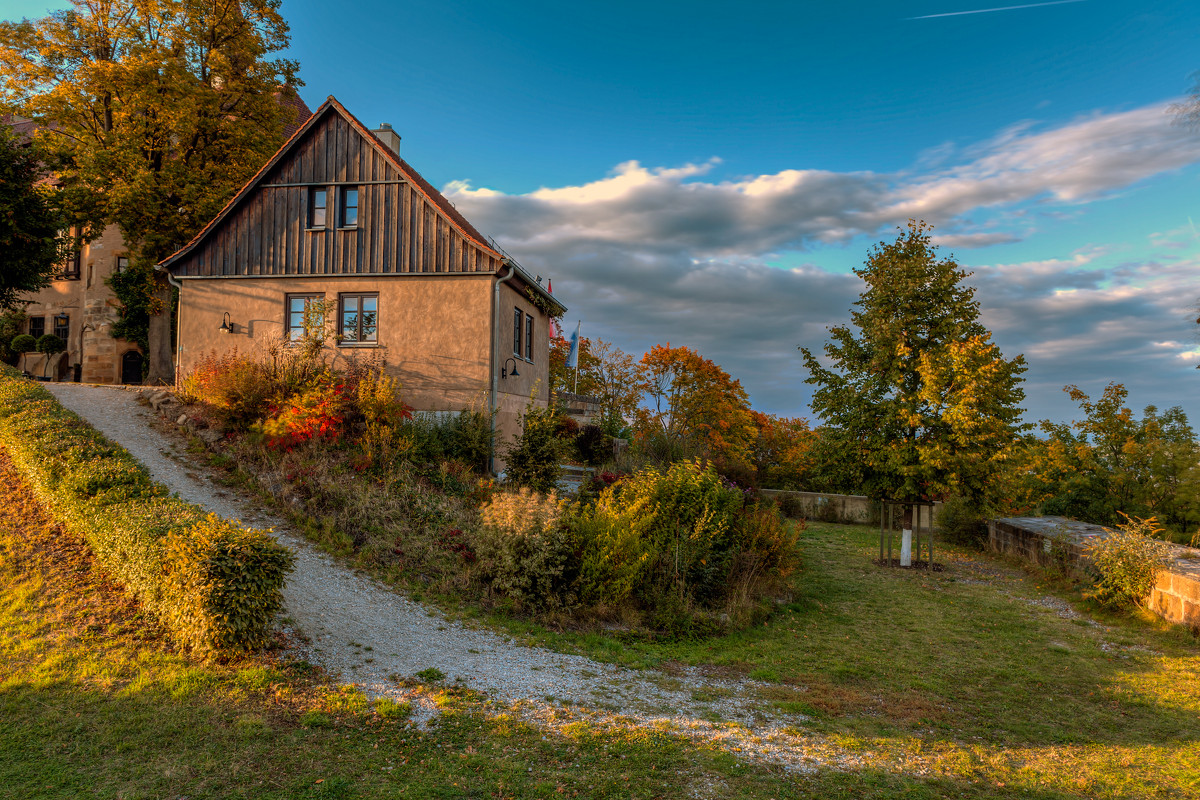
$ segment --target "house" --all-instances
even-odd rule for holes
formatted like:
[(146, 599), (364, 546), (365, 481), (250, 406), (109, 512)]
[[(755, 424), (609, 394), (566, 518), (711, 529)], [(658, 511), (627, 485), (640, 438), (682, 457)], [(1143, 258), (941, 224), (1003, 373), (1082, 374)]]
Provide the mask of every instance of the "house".
[[(131, 254), (117, 225), (106, 225), (100, 236), (88, 242), (78, 240), (76, 251), (48, 286), (23, 298), (25, 319), (22, 330), (36, 338), (48, 333), (56, 334), (67, 343), (67, 351), (49, 358), (39, 353), (26, 354), (22, 363), (24, 370), (34, 375), (46, 375), (55, 380), (70, 380), (102, 384), (139, 384), (142, 380), (144, 358), (140, 347), (134, 342), (114, 338), (110, 333), (112, 325), (119, 319), (121, 305), (106, 280), (127, 267)], [(291, 136), (312, 113), (295, 91), (289, 88), (277, 92), (276, 101), (289, 113), (284, 125), (284, 136)], [(0, 122), (9, 126), (17, 136), (27, 141), (38, 127), (32, 120), (6, 115)]]
[(179, 289), (177, 376), (187, 375), (206, 354), (233, 350), (247, 353), (276, 337), (294, 338), (302, 331), (307, 312), (317, 300), (336, 317), (336, 338), (329, 348), (333, 365), (372, 355), (383, 356), (387, 371), (399, 378), (406, 402), (421, 412), (491, 407), (496, 413), (497, 442), (509, 441), (520, 430), (519, 417), (530, 400), (545, 406), (549, 399), (549, 311), (559, 315), (566, 309), (510, 258), (493, 245), (399, 155), (400, 137), (386, 125), (370, 131), (331, 96), (191, 242), (158, 265)]

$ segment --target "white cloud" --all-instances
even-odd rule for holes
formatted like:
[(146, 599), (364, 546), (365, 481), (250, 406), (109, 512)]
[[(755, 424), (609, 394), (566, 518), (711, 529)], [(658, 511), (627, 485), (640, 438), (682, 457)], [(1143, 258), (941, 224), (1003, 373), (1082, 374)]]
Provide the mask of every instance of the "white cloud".
[[(1187, 344), (1171, 350), (1153, 343), (1191, 341), (1199, 264), (1178, 245), (1191, 231), (1172, 230), (1151, 241), (1162, 250), (1158, 261), (1112, 264), (1116, 252), (1097, 246), (1020, 264), (986, 264), (981, 247), (1014, 241), (1065, 214), (1077, 216), (1084, 204), (1126, 189), (1138, 181), (1200, 161), (1200, 138), (1173, 124), (1164, 104), (1131, 111), (1086, 117), (1050, 130), (1023, 122), (972, 148), (938, 147), (911, 172), (891, 174), (790, 169), (771, 174), (716, 180), (719, 161), (652, 169), (630, 160), (596, 181), (512, 195), (458, 181), (445, 187), (448, 197), (480, 228), (491, 233), (528, 268), (553, 277), (556, 293), (584, 323), (584, 334), (604, 338), (635, 354), (664, 341), (696, 347), (743, 381), (757, 405), (778, 412), (805, 413), (809, 391), (796, 345), (820, 350), (828, 326), (843, 323), (862, 286), (857, 277), (810, 264), (789, 271), (765, 265), (777, 255), (884, 233), (914, 216), (937, 224), (937, 243), (970, 251), (958, 260), (974, 270), (984, 319), (1008, 355), (1025, 352), (1034, 362), (1027, 377), (1033, 414), (1071, 413), (1057, 392), (1065, 382), (1094, 387), (1115, 379), (1169, 396)], [(1002, 206), (1006, 223), (973, 224), (972, 213)], [(1037, 214), (1024, 214), (1031, 201), (1040, 207)]]

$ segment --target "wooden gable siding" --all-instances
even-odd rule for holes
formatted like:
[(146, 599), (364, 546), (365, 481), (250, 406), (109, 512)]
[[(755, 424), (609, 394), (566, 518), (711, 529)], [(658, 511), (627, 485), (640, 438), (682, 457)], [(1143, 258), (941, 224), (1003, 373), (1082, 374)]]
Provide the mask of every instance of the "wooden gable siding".
[[(329, 114), (260, 180), (259, 184), (171, 270), (179, 277), (494, 272), (501, 266), (496, 256), (462, 234), (447, 217), (386, 158), (338, 114)], [(326, 230), (306, 231), (310, 187), (328, 187)], [(356, 229), (337, 230), (341, 187), (359, 190), (359, 217)]]

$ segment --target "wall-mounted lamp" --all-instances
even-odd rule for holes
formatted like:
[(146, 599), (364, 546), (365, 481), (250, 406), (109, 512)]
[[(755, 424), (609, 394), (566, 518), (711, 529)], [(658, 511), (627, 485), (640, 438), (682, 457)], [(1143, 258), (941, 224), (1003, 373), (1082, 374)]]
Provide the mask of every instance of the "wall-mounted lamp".
[[(509, 357), (504, 363), (502, 369), (501, 378), (506, 379), (510, 374), (515, 377), (519, 377), (519, 373), (517, 370), (517, 363), (514, 357)], [(507, 371), (507, 365), (510, 360), (514, 364), (511, 373)]]
[(233, 330), (233, 324), (230, 319), (230, 312), (224, 312), (222, 325), (219, 328), (219, 332), (224, 333), (231, 333)]

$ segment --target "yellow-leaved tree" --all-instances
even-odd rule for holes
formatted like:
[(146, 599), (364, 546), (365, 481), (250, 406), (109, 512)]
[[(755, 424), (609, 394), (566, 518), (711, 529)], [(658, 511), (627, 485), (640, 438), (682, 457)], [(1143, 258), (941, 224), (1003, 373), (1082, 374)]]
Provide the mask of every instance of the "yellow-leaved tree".
[(271, 56), (288, 46), (288, 26), (279, 12), (279, 0), (71, 0), (71, 7), (36, 20), (0, 23), (0, 110), (35, 120), (38, 138), (62, 184), (63, 205), (91, 238), (109, 224), (118, 225), (132, 254), (130, 269), (114, 277), (113, 288), (125, 308), (113, 335), (138, 341), (150, 354), (150, 378), (169, 377), (170, 350), (166, 287), (153, 275), (152, 266), (187, 242), (265, 162), (282, 141), (283, 124), (296, 114), (278, 98), (297, 86), (297, 63)]
[[(1005, 359), (978, 318), (980, 310), (972, 288), (963, 283), (968, 275), (950, 258), (938, 258), (927, 224), (911, 220), (894, 242), (877, 244), (857, 274), (867, 284), (851, 314), (851, 325), (835, 326), (824, 349), (824, 362), (802, 347), (811, 385), (816, 385), (811, 408), (825, 423), (821, 436), (835, 440), (839, 452), (851, 454), (861, 463), (862, 493), (907, 504), (963, 493), (979, 504), (986, 502), (986, 489), (1021, 431), (1023, 357)], [(905, 511), (905, 530), (911, 528), (911, 505)]]

